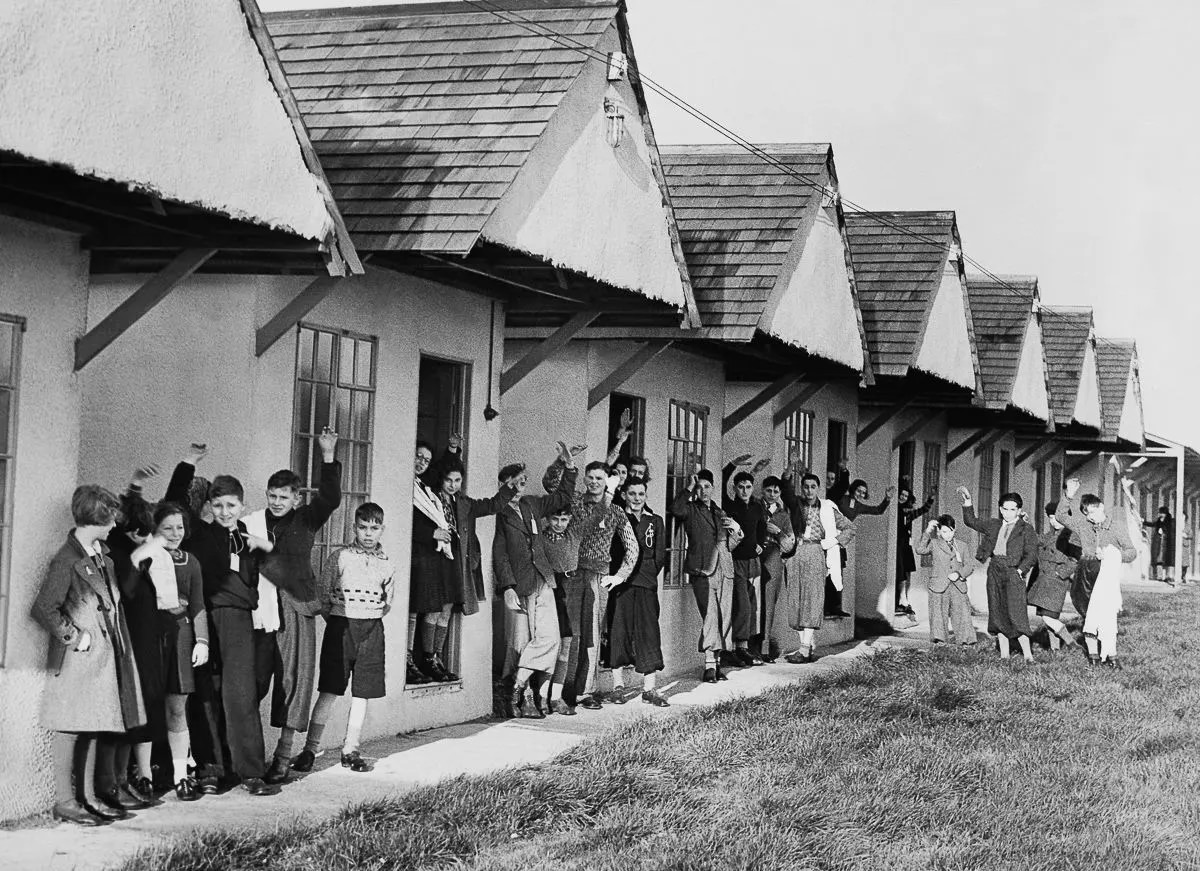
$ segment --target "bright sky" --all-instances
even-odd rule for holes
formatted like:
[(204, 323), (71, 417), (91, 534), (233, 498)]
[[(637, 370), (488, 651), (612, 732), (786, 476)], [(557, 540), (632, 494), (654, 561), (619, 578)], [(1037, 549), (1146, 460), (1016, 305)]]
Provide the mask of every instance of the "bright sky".
[[(871, 209), (956, 210), (965, 252), (993, 272), (1036, 273), (1045, 303), (1095, 306), (1098, 335), (1138, 340), (1147, 430), (1200, 447), (1200, 403), (1190, 396), (1188, 353), (1200, 320), (1200, 299), (1187, 272), (1188, 252), (1200, 242), (1200, 170), (1195, 159), (1200, 136), (1195, 84), (1200, 81), (1200, 4), (1190, 0), (1010, 0), (987, 4), (945, 0), (737, 0), (628, 0), (630, 27), (642, 72), (752, 142), (832, 142), (843, 195)], [(722, 141), (721, 136), (650, 93), (651, 115), (660, 144)], [(263, 10), (367, 3), (261, 0)]]

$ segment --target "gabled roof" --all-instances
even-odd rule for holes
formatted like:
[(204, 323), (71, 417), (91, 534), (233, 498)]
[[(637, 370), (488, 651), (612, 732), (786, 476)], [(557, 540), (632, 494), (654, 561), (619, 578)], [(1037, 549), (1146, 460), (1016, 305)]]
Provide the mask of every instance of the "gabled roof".
[[(983, 401), (988, 408), (1003, 409), (1013, 403), (1023, 359), (1036, 365), (1036, 373), (1026, 373), (1028, 377), (1034, 378), (1038, 405), (1043, 406), (1049, 393), (1044, 352), (1040, 344), (1035, 348), (1026, 348), (1026, 343), (1040, 335), (1036, 312), (1040, 304), (1037, 276), (1014, 275), (988, 276), (974, 274), (967, 277), (968, 290), (978, 358)], [(1047, 409), (1021, 408), (1045, 420)]]
[(699, 312), (704, 327), (727, 332), (730, 339), (751, 339), (812, 202), (819, 200), (828, 181), (829, 144), (759, 147), (800, 179), (736, 145), (665, 146), (660, 150)]
[[(877, 375), (902, 377), (915, 367), (927, 342), (941, 342), (947, 337), (927, 336), (927, 329), (948, 269), (961, 272), (961, 250), (954, 211), (922, 212), (848, 212), (845, 217), (858, 294), (873, 369)], [(978, 373), (969, 303), (964, 287), (962, 295), (963, 314), (977, 384)]]
[(754, 146), (767, 157), (736, 145), (663, 146), (660, 153), (705, 335), (725, 341), (750, 342), (758, 331), (814, 355), (863, 372), (865, 360), (865, 343), (849, 258), (830, 144), (776, 144)]
[(1074, 421), (1081, 385), (1088, 376), (1084, 370), (1088, 360), (1094, 360), (1094, 353), (1088, 351), (1094, 347), (1093, 324), (1093, 310), (1089, 307), (1056, 307), (1043, 307), (1042, 329), (1051, 389), (1051, 406), (1056, 424), (1067, 426)]
[(463, 2), (328, 9), (274, 13), (266, 18), (289, 80), (352, 235), (360, 249), (467, 254), (539, 140), (563, 98), (589, 58), (567, 39), (590, 51), (614, 21), (620, 4), (595, 0), (555, 3), (506, 1), (487, 4), (508, 14), (508, 19)]
[[(194, 4), (143, 3), (136, 0), (79, 0), (68, 15), (49, 21), (39, 3), (0, 3), (0, 55), (10, 60), (0, 81), (0, 151), (45, 168), (65, 169), (79, 178), (117, 184), (144, 197), (338, 247), (336, 210), (322, 194), (319, 169), (306, 165), (304, 130), (293, 125), (284, 105), (286, 95), (273, 86), (267, 67), (271, 61), (258, 46), (239, 0), (215, 0)], [(156, 229), (168, 223), (151, 214), (145, 223)], [(339, 252), (353, 265), (353, 249)], [(336, 255), (330, 271), (344, 270)]]
[[(1140, 444), (1144, 439), (1144, 431), (1137, 440), (1131, 438), (1142, 425), (1140, 386), (1138, 382), (1136, 342), (1129, 340), (1098, 338), (1096, 342), (1096, 355), (1103, 420), (1102, 437), (1113, 440), (1124, 439)], [(1126, 416), (1136, 418), (1127, 420)]]

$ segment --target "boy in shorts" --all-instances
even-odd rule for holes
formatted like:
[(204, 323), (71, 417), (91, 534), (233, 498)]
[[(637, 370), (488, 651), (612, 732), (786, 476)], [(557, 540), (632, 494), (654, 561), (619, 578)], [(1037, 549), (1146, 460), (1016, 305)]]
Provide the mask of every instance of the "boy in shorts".
[(378, 543), (383, 532), (384, 512), (378, 504), (367, 502), (355, 510), (355, 540), (353, 544), (331, 554), (322, 572), (318, 591), (327, 619), (319, 659), (318, 697), (310, 718), (305, 747), (292, 761), (292, 769), (301, 772), (310, 772), (333, 706), (350, 685), (352, 699), (340, 764), (356, 772), (368, 771), (370, 766), (360, 753), (359, 746), (368, 700), (385, 696), (385, 655), (383, 617), (391, 609), (394, 593), (394, 566)]

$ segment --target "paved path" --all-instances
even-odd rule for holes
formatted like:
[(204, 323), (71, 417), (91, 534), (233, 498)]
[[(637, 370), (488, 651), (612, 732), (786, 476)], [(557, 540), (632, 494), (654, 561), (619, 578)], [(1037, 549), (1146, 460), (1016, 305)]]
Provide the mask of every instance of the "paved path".
[(668, 682), (661, 689), (673, 705), (665, 710), (641, 705), (640, 701), (580, 713), (574, 717), (551, 716), (543, 720), (479, 721), (371, 742), (363, 748), (366, 756), (377, 761), (371, 773), (353, 773), (337, 765), (337, 751), (324, 753), (313, 772), (291, 782), (276, 796), (254, 798), (239, 790), (185, 804), (168, 795), (158, 807), (139, 812), (126, 821), (89, 830), (45, 819), (29, 828), (0, 830), (0, 869), (60, 871), (109, 868), (142, 848), (201, 829), (244, 827), (269, 828), (300, 820), (331, 817), (347, 805), (386, 797), (422, 785), (464, 774), (484, 774), (508, 767), (542, 763), (587, 739), (599, 736), (632, 718), (674, 716), (691, 708), (758, 693), (840, 667), (852, 658), (872, 653), (878, 647), (870, 641), (835, 647), (813, 665), (795, 666), (782, 663), (731, 671), (727, 682), (709, 686), (688, 678)]

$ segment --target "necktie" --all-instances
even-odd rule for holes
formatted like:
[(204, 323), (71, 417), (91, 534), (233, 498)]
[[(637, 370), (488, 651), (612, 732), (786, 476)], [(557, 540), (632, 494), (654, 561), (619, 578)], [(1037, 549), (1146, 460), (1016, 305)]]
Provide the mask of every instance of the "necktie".
[(994, 555), (1007, 556), (1007, 545), (1013, 523), (1003, 523), (1000, 530), (994, 550)]

